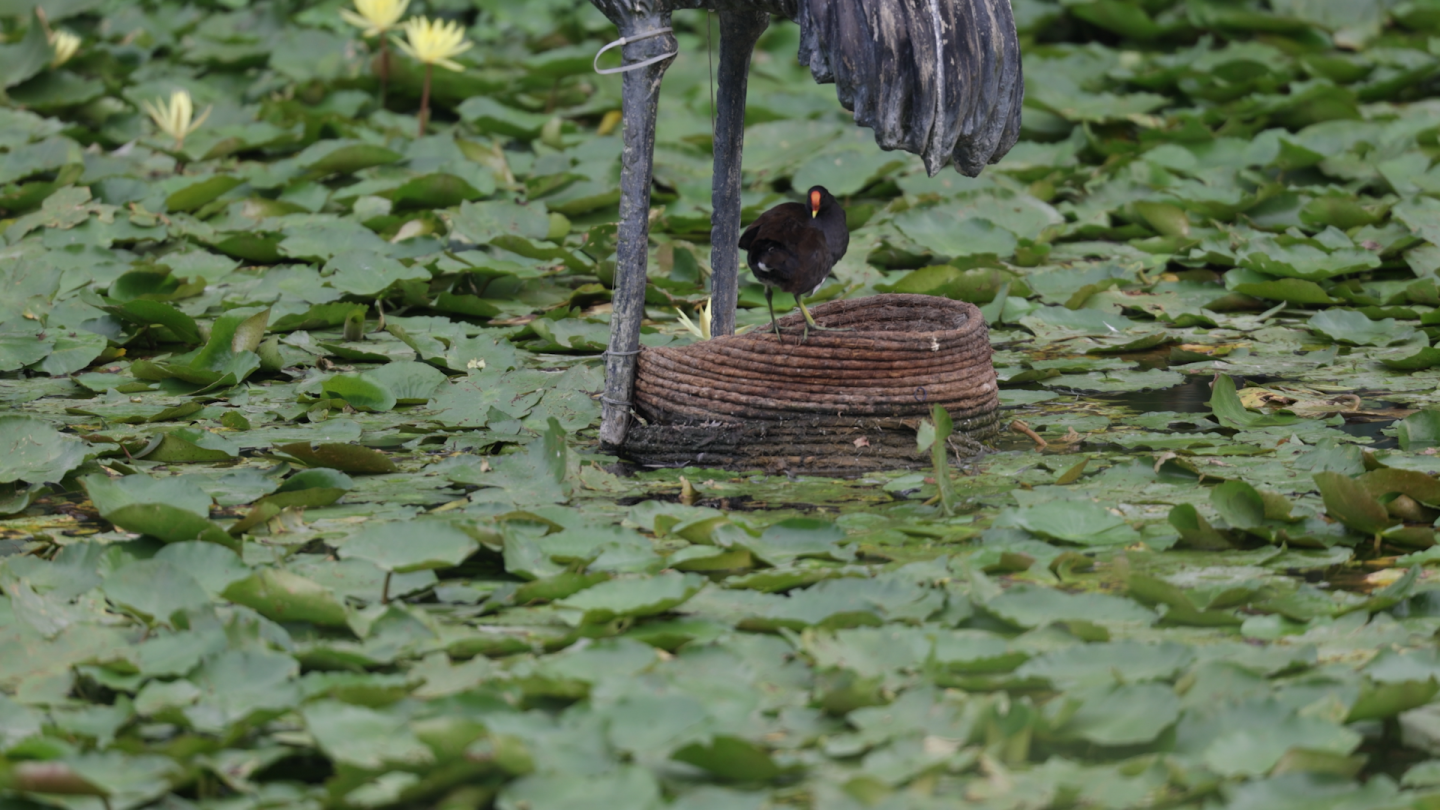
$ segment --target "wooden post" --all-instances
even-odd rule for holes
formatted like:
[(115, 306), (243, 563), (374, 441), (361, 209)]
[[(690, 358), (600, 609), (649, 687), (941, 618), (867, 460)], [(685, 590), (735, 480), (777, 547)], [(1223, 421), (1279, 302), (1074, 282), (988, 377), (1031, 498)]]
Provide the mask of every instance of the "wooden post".
[[(672, 59), (665, 59), (623, 74), (623, 143), (616, 272), (609, 346), (606, 356), (606, 379), (602, 402), (601, 446), (613, 449), (622, 446), (628, 432), (647, 276), (649, 214), (656, 121), (661, 80)], [(646, 9), (639, 11), (616, 2), (600, 4), (627, 40), (671, 25), (668, 9)], [(622, 53), (626, 64), (636, 63), (677, 50), (674, 37), (669, 32), (625, 43)]]
[(717, 80), (716, 119), (714, 138), (714, 166), (712, 192), (712, 298), (712, 336), (734, 335), (738, 288), (738, 241), (740, 230), (740, 201), (744, 124), (749, 65), (756, 42), (769, 23), (769, 13), (755, 9), (730, 7), (720, 10), (720, 63)]

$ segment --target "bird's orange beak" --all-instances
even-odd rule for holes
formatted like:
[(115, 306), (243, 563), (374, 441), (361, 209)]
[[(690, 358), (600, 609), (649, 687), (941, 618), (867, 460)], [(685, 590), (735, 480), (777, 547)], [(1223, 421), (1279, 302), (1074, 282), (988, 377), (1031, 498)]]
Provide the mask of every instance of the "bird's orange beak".
[(810, 205), (812, 218), (817, 216), (821, 206), (821, 193), (817, 190), (812, 190), (810, 193)]

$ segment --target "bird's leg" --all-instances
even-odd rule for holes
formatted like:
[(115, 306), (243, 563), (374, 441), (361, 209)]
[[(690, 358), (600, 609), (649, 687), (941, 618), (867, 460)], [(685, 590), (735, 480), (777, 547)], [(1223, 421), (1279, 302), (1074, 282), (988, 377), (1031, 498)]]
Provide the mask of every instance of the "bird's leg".
[(805, 342), (811, 329), (820, 330), (809, 310), (805, 306), (801, 295), (798, 292), (795, 296), (796, 302), (800, 309), (804, 319), (805, 325), (802, 332), (801, 343)]
[(714, 137), (714, 167), (712, 191), (712, 336), (732, 335), (735, 330), (735, 312), (738, 293), (741, 170), (745, 107), (749, 67), (755, 43), (769, 23), (769, 13), (747, 8), (728, 8), (718, 12), (720, 24), (720, 56), (717, 80), (716, 117)]
[[(767, 284), (765, 287), (765, 296), (772, 324), (772, 331), (779, 337), (781, 333), (775, 314), (773, 306), (773, 288)], [(712, 322), (712, 331), (713, 329), (713, 320)]]
[[(656, 121), (661, 79), (672, 60), (668, 59), (624, 73), (622, 102), (623, 144), (616, 268), (610, 338), (605, 360), (606, 379), (602, 401), (601, 445), (609, 447), (623, 446), (630, 424), (630, 403), (633, 393), (641, 324), (644, 314), (650, 201)], [(630, 4), (597, 0), (596, 4), (614, 21), (623, 37), (635, 39), (623, 46), (624, 63), (633, 64), (676, 51), (676, 39), (669, 33), (646, 37), (638, 36), (670, 26), (669, 12), (632, 13)]]

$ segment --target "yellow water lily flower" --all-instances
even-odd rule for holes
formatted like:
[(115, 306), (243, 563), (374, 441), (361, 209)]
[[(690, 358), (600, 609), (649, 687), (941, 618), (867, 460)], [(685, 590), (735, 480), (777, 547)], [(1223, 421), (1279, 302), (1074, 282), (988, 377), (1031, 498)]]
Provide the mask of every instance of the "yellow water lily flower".
[(457, 23), (444, 20), (433, 21), (423, 17), (406, 20), (401, 27), (405, 30), (406, 40), (397, 42), (400, 48), (417, 60), (427, 65), (438, 65), (457, 72), (465, 70), (463, 66), (455, 62), (451, 58), (469, 49), (473, 44), (464, 38), (464, 29)]
[(80, 37), (67, 31), (60, 30), (49, 32), (48, 39), (53, 51), (53, 56), (50, 64), (52, 68), (58, 67), (71, 59), (78, 51), (82, 41)]
[(682, 326), (688, 331), (703, 340), (709, 340), (712, 336), (711, 328), (712, 320), (712, 299), (707, 299), (703, 307), (696, 310), (697, 319), (693, 321), (683, 312), (677, 308), (675, 311), (679, 318)]
[(178, 90), (173, 92), (168, 102), (158, 98), (153, 101), (142, 102), (142, 106), (160, 130), (175, 140), (177, 150), (182, 149), (185, 137), (197, 130), (205, 121), (213, 107), (208, 107), (200, 117), (192, 122), (193, 112), (193, 101), (188, 91)]
[(342, 8), (339, 13), (346, 22), (362, 29), (361, 36), (367, 38), (383, 34), (393, 28), (406, 11), (410, 0), (353, 0), (358, 13)]

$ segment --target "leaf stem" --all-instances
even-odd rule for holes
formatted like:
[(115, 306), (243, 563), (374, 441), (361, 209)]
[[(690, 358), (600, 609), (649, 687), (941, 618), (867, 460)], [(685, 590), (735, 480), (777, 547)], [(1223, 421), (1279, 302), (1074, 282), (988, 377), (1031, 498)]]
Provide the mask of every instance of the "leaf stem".
[(935, 425), (935, 434), (934, 441), (930, 448), (934, 475), (943, 512), (947, 517), (955, 516), (957, 499), (953, 482), (950, 477), (949, 462), (949, 439), (953, 432), (953, 421), (948, 412), (941, 405), (937, 404), (932, 407), (932, 419)]
[(393, 572), (387, 571), (384, 580), (382, 588), (382, 604), (388, 604), (390, 600), (389, 595), (390, 584)]
[(379, 70), (377, 71), (380, 86), (378, 103), (381, 110), (385, 109), (390, 73), (390, 63), (388, 43), (388, 38), (383, 31), (380, 38)]
[(425, 70), (420, 107), (419, 120), (419, 125), (417, 138), (424, 136), (429, 115), (429, 105), (433, 65), (426, 63)]

